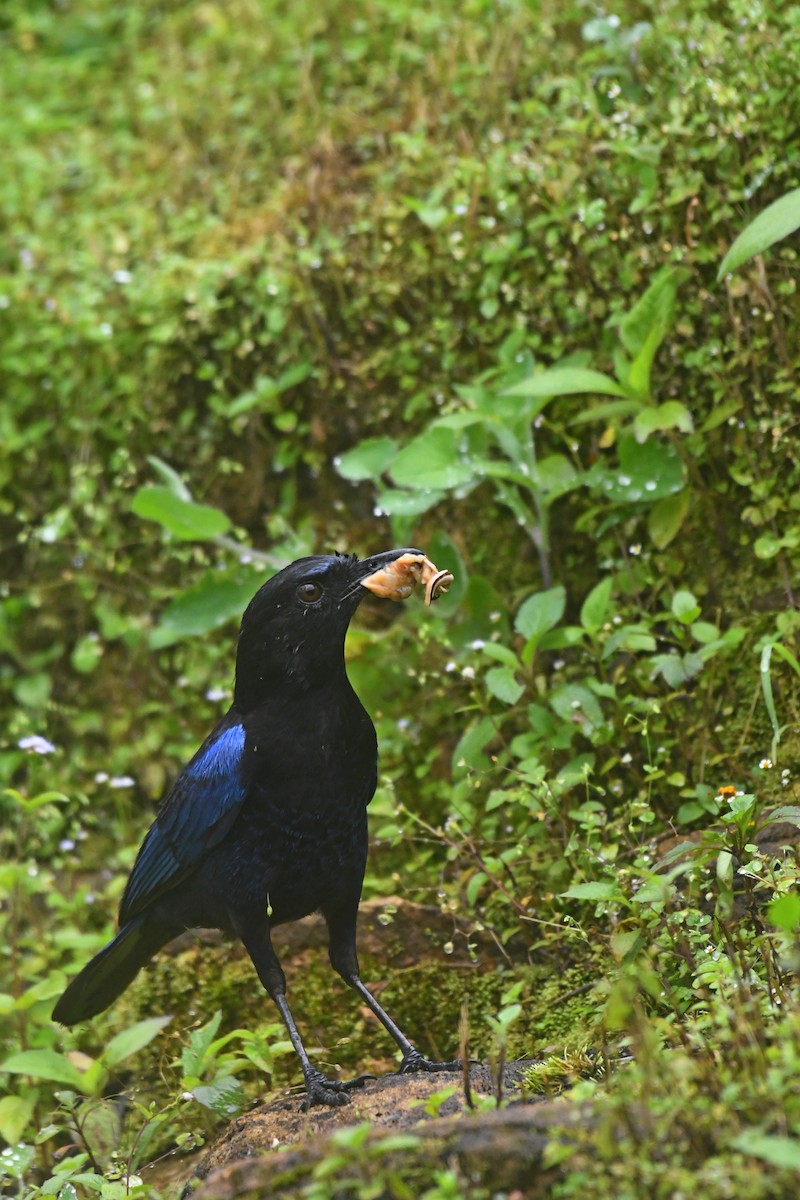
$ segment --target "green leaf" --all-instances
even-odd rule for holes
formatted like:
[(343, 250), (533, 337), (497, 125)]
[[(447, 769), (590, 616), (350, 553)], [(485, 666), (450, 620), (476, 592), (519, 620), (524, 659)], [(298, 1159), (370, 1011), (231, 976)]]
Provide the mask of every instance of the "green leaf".
[(426, 512), (440, 502), (445, 494), (442, 490), (419, 489), (415, 491), (404, 491), (397, 489), (385, 489), (378, 494), (375, 511), (376, 516), (383, 515), (402, 517), (414, 517)]
[(793, 893), (786, 893), (771, 900), (767, 906), (767, 917), (772, 924), (788, 933), (794, 932), (800, 925), (800, 895)]
[(137, 516), (157, 522), (171, 534), (181, 540), (209, 540), (228, 532), (231, 523), (228, 517), (218, 509), (179, 497), (169, 487), (147, 486), (139, 489), (133, 497), (131, 509)]
[(97, 667), (103, 655), (103, 645), (96, 633), (86, 635), (78, 640), (71, 653), (71, 664), (76, 671), (83, 674), (89, 674)]
[(433, 426), (414, 439), (398, 453), (392, 464), (389, 472), (394, 482), (401, 487), (448, 490), (470, 482), (474, 474), (472, 465), (461, 457), (456, 431), (440, 426)]
[(337, 472), (344, 478), (353, 481), (374, 480), (384, 472), (396, 455), (398, 445), (395, 439), (387, 437), (366, 439), (334, 461)]
[(584, 477), (587, 483), (598, 491), (614, 504), (633, 504), (652, 503), (664, 497), (680, 491), (684, 485), (684, 470), (678, 451), (670, 444), (653, 437), (641, 446), (631, 435), (620, 438), (618, 446), (619, 468), (615, 470), (599, 464), (587, 471)]
[(209, 1085), (199, 1085), (193, 1089), (192, 1094), (196, 1100), (219, 1116), (229, 1118), (235, 1116), (242, 1110), (244, 1103), (244, 1097), (241, 1085), (234, 1077), (224, 1076), (219, 1078)]
[(677, 590), (673, 597), (671, 604), (671, 612), (683, 624), (691, 624), (699, 615), (701, 610), (694, 595), (689, 590)]
[(0, 1098), (0, 1137), (9, 1145), (13, 1146), (22, 1139), (36, 1106), (37, 1093), (34, 1089), (24, 1095), (7, 1095)]
[(461, 778), (468, 769), (484, 769), (488, 764), (484, 751), (487, 744), (496, 737), (496, 729), (494, 721), (488, 717), (482, 717), (469, 726), (455, 747), (452, 758), (454, 776)]
[(595, 695), (581, 684), (573, 683), (556, 689), (550, 696), (550, 705), (559, 717), (566, 723), (575, 723), (585, 735), (590, 735), (603, 721), (602, 710)]
[(590, 408), (573, 418), (570, 425), (578, 425), (598, 421), (607, 421), (612, 418), (629, 416), (638, 413), (642, 407), (641, 400), (627, 399), (602, 403)]
[(66, 1056), (54, 1050), (46, 1049), (34, 1049), (14, 1053), (0, 1065), (0, 1071), (15, 1074), (22, 1074), (58, 1083), (80, 1092), (86, 1091), (84, 1077)]
[(219, 577), (218, 573), (208, 573), (197, 583), (189, 588), (168, 605), (161, 617), (160, 628), (174, 637), (186, 637), (199, 635), (219, 627), (234, 618), (239, 618), (259, 585), (255, 574), (248, 579)]
[(201, 1075), (205, 1057), (218, 1032), (222, 1017), (222, 1010), (217, 1010), (209, 1021), (203, 1026), (191, 1032), (189, 1038), (189, 1045), (184, 1047), (181, 1053), (181, 1065), (184, 1076), (192, 1075), (197, 1076)]
[(564, 898), (569, 898), (599, 901), (624, 898), (617, 883), (613, 881), (592, 881), (573, 885), (560, 895)]
[(566, 395), (586, 393), (611, 395), (625, 397), (626, 393), (617, 381), (605, 374), (588, 368), (578, 367), (561, 367), (557, 366), (523, 380), (511, 387), (503, 394), (533, 398), (549, 398)]
[(723, 259), (717, 275), (718, 280), (737, 269), (751, 258), (793, 233), (800, 227), (800, 188), (796, 188), (770, 205), (751, 221), (736, 239)]
[(486, 674), (485, 681), (490, 693), (503, 702), (509, 705), (513, 705), (517, 703), (524, 691), (524, 686), (518, 682), (512, 669), (508, 667), (491, 668)]
[(731, 1140), (731, 1146), (744, 1154), (759, 1158), (780, 1169), (796, 1171), (800, 1169), (800, 1140), (779, 1135), (768, 1135), (755, 1128), (744, 1131)]
[(674, 495), (662, 497), (649, 512), (647, 524), (649, 536), (656, 548), (660, 550), (666, 548), (679, 532), (689, 511), (691, 498), (689, 489), (685, 488)]
[(634, 432), (637, 442), (644, 443), (652, 433), (676, 428), (685, 433), (692, 433), (694, 428), (692, 417), (685, 405), (677, 401), (669, 401), (656, 407), (648, 407), (640, 410), (633, 423)]
[(540, 636), (558, 623), (563, 615), (566, 603), (566, 593), (562, 584), (551, 589), (531, 595), (521, 606), (515, 619), (514, 628), (527, 639)]
[(167, 1024), (172, 1020), (172, 1016), (160, 1016), (144, 1019), (125, 1029), (110, 1040), (101, 1056), (100, 1060), (104, 1066), (110, 1068), (115, 1066), (150, 1043)]
[(500, 643), (488, 642), (482, 648), (482, 652), (487, 656), (505, 664), (513, 669), (518, 669), (521, 665), (518, 658), (511, 649)]
[(631, 310), (621, 321), (619, 327), (620, 337), (628, 353), (634, 361), (640, 353), (644, 353), (651, 362), (672, 321), (678, 285), (690, 275), (686, 268), (667, 266), (658, 271), (651, 284)]
[(586, 598), (581, 608), (580, 617), (581, 624), (591, 637), (595, 637), (607, 618), (613, 583), (612, 577), (608, 576), (595, 586)]

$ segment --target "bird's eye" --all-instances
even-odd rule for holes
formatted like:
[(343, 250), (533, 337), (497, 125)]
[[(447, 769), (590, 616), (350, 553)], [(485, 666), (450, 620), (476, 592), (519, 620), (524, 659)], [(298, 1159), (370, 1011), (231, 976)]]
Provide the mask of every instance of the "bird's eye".
[(316, 583), (306, 582), (298, 586), (297, 591), (297, 595), (300, 600), (307, 604), (312, 604), (319, 600), (323, 593), (322, 587)]

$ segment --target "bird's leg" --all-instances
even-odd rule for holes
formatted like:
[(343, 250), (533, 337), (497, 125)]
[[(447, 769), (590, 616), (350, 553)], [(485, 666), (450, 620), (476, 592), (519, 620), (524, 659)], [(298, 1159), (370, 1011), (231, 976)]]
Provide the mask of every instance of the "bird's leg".
[(307, 1092), (304, 1108), (319, 1104), (338, 1106), (349, 1102), (348, 1091), (363, 1085), (368, 1076), (361, 1076), (351, 1081), (330, 1080), (311, 1063), (286, 998), (286, 983), (285, 976), (271, 942), (269, 926), (266, 923), (246, 928), (238, 927), (237, 931), (251, 958), (262, 983), (279, 1010), (294, 1049), (301, 1063)]
[(341, 920), (328, 918), (330, 937), (329, 955), (332, 966), (348, 985), (358, 993), (399, 1047), (403, 1056), (398, 1070), (400, 1074), (419, 1072), (454, 1071), (462, 1069), (460, 1059), (449, 1062), (435, 1062), (425, 1057), (414, 1045), (380, 1004), (361, 980), (355, 944), (355, 916)]

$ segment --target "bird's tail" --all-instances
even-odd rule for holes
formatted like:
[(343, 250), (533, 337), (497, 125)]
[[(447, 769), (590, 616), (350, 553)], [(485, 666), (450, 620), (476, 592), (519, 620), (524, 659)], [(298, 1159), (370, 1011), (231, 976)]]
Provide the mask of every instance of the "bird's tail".
[(54, 1020), (68, 1026), (89, 1019), (104, 1010), (121, 994), (152, 956), (176, 931), (146, 923), (144, 914), (140, 914), (125, 924), (118, 933), (80, 972), (70, 983), (58, 1001), (52, 1014)]

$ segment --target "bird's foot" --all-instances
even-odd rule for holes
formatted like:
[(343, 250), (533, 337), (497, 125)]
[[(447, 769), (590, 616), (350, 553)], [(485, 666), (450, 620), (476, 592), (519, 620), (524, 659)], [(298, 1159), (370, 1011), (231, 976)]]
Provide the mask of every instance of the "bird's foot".
[(301, 1106), (304, 1112), (315, 1105), (340, 1106), (350, 1102), (348, 1092), (362, 1087), (375, 1076), (367, 1074), (362, 1074), (350, 1080), (341, 1081), (329, 1079), (316, 1069), (312, 1069), (306, 1076), (306, 1082), (307, 1094)]
[(437, 1062), (427, 1059), (417, 1050), (413, 1048), (404, 1055), (397, 1073), (406, 1074), (421, 1072), (453, 1072), (462, 1070), (461, 1059), (447, 1062)]

